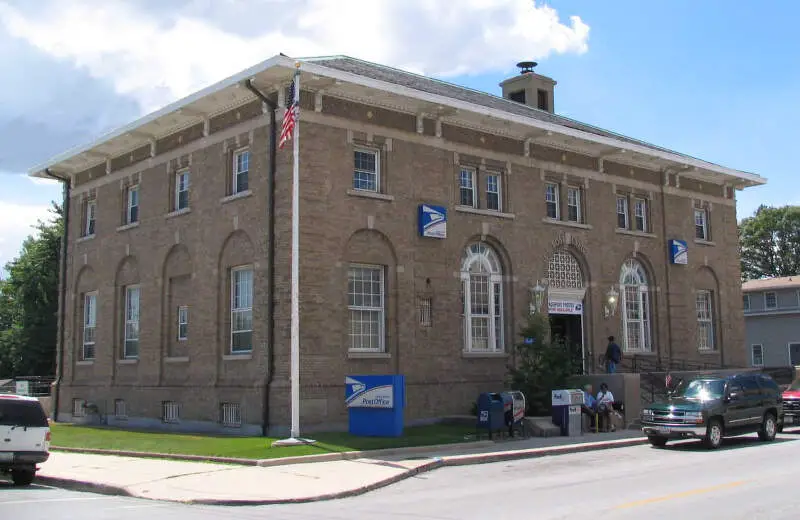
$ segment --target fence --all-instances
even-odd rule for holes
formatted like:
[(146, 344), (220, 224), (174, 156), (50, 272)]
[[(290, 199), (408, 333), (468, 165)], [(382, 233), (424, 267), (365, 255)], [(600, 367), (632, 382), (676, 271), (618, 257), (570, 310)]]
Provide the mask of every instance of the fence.
[(11, 379), (0, 380), (0, 393), (17, 393), (34, 397), (48, 397), (51, 393), (51, 386), (56, 378), (49, 376), (24, 376)]

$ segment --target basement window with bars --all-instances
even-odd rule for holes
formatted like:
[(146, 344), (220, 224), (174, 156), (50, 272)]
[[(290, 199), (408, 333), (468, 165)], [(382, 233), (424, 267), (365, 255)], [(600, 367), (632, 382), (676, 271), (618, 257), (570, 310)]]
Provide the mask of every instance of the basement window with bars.
[(116, 419), (127, 419), (127, 408), (125, 400), (121, 399), (115, 399), (114, 404), (114, 413)]
[(73, 417), (85, 417), (85, 401), (82, 399), (73, 399), (72, 404), (72, 413)]
[(180, 408), (178, 403), (173, 401), (163, 401), (162, 404), (162, 421), (166, 423), (175, 423), (179, 422), (180, 418)]
[(221, 403), (220, 410), (220, 420), (223, 426), (230, 427), (240, 427), (242, 423), (241, 418), (241, 409), (239, 403)]

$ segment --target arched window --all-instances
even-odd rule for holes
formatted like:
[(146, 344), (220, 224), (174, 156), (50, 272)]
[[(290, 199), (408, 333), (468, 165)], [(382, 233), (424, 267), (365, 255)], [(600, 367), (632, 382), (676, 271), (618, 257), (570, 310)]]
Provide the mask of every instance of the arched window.
[(503, 303), (502, 271), (496, 253), (484, 243), (474, 243), (466, 249), (462, 258), (461, 274), (465, 340), (465, 350), (469, 352), (495, 352), (504, 350)]
[(629, 259), (623, 264), (620, 274), (621, 302), (624, 336), (624, 350), (631, 352), (648, 352), (652, 351), (651, 332), (651, 312), (649, 294), (649, 286), (646, 272), (641, 264), (633, 259)]
[(573, 288), (578, 289), (584, 287), (584, 283), (582, 270), (575, 256), (563, 249), (558, 249), (552, 256), (549, 262), (547, 275), (549, 287), (558, 288)]

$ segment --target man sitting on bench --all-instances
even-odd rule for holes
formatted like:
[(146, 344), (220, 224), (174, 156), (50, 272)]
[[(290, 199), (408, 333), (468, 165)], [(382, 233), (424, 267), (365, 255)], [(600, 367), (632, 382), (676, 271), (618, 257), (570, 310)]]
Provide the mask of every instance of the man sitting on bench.
[(598, 428), (598, 431), (609, 431), (610, 415), (613, 410), (614, 398), (613, 394), (609, 391), (607, 383), (603, 382), (600, 386), (600, 391), (597, 396), (597, 402), (598, 422), (605, 427)]

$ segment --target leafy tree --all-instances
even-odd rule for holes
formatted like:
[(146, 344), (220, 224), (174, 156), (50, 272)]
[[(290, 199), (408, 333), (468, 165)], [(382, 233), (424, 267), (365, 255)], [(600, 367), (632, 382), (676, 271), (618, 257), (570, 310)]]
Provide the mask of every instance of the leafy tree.
[(520, 391), (526, 396), (527, 415), (549, 415), (551, 410), (551, 390), (565, 388), (569, 377), (576, 373), (576, 359), (565, 345), (558, 341), (553, 341), (550, 335), (550, 326), (548, 318), (540, 312), (528, 317), (520, 332), (521, 339), (516, 348), (518, 362), (516, 367), (509, 367), (509, 378), (512, 388)]
[(761, 205), (753, 216), (743, 219), (739, 226), (739, 241), (742, 276), (743, 280), (771, 277), (791, 276), (800, 274), (800, 206), (773, 207)]
[(45, 376), (54, 374), (57, 336), (58, 288), (60, 245), (63, 222), (63, 208), (54, 203), (51, 209), (51, 219), (46, 222), (38, 221), (35, 234), (30, 236), (24, 241), (20, 255), (5, 266), (8, 273), (8, 278), (0, 283), (0, 376), (9, 377), (31, 375)]

